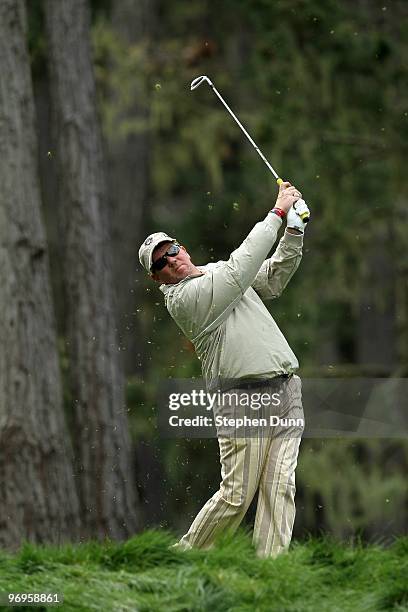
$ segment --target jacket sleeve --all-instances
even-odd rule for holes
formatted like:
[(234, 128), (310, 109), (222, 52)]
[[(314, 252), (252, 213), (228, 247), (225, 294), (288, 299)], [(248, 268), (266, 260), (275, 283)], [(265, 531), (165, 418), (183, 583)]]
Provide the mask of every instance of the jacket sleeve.
[(195, 278), (184, 284), (180, 290), (173, 293), (167, 304), (170, 313), (189, 338), (195, 343), (201, 338), (222, 323), (237, 304), (243, 295), (253, 283), (265, 259), (275, 242), (282, 220), (274, 214), (268, 214), (264, 220), (256, 224), (242, 243), (231, 255), (228, 261), (222, 261), (210, 267), (202, 276)]
[(302, 257), (303, 235), (296, 235), (285, 231), (284, 237), (282, 237), (276, 250), (272, 257), (264, 261), (252, 285), (253, 287), (263, 300), (272, 299), (280, 296), (298, 267)]

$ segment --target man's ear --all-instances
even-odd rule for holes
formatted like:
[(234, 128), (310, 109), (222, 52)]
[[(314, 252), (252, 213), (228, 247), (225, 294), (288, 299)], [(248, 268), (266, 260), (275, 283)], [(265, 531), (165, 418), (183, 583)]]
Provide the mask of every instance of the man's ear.
[(157, 282), (160, 282), (158, 276), (156, 272), (151, 272), (150, 275), (153, 280)]

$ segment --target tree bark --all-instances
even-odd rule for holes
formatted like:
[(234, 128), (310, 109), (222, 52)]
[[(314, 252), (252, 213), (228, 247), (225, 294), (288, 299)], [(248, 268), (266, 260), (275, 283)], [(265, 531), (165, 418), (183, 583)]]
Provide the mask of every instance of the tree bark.
[(26, 46), (26, 14), (23, 0), (0, 0), (0, 282), (1, 288), (0, 351), (0, 545), (14, 550), (25, 540), (57, 543), (77, 536), (79, 509), (72, 468), (72, 450), (68, 443), (69, 438), (64, 419), (54, 317), (51, 298), (46, 238), (41, 218), (37, 144), (34, 123), (34, 105), (28, 53)]
[[(133, 96), (131, 106), (124, 115), (118, 118), (118, 129), (121, 121), (138, 120), (144, 122), (146, 129), (140, 133), (131, 133), (108, 143), (108, 152), (109, 163), (108, 182), (114, 246), (114, 265), (119, 317), (118, 322), (126, 375), (144, 374), (144, 365), (145, 343), (139, 341), (145, 334), (140, 318), (136, 316), (136, 305), (142, 300), (144, 273), (139, 267), (138, 250), (147, 233), (146, 227), (150, 224), (148, 202), (151, 188), (150, 177), (150, 161), (151, 140), (148, 128), (149, 114), (149, 104), (145, 72), (141, 69), (133, 78)], [(154, 0), (123, 0), (112, 4), (112, 27), (119, 36), (122, 43), (127, 45), (130, 53), (135, 45), (144, 46), (146, 52), (153, 38), (156, 4)], [(117, 93), (112, 92), (113, 102)]]
[(79, 492), (85, 535), (98, 538), (111, 537), (117, 539), (126, 537), (133, 533), (137, 526), (136, 490), (131, 466), (130, 445), (125, 409), (124, 388), (115, 324), (110, 249), (106, 217), (106, 193), (101, 133), (96, 110), (95, 84), (91, 58), (88, 2), (84, 0), (47, 0), (46, 5), (46, 25), (49, 48), (49, 61), (52, 105), (55, 118), (55, 142), (59, 179), (61, 206), (65, 216), (65, 271), (68, 315), (67, 334), (75, 439), (76, 462), (79, 472)]
[(374, 240), (372, 249), (367, 251), (366, 256), (367, 268), (362, 283), (357, 332), (357, 359), (360, 364), (370, 365), (373, 369), (378, 368), (378, 375), (391, 374), (397, 365), (396, 306), (396, 285), (397, 273), (394, 254), (391, 249), (396, 240), (390, 222), (388, 228), (383, 227), (378, 230)]

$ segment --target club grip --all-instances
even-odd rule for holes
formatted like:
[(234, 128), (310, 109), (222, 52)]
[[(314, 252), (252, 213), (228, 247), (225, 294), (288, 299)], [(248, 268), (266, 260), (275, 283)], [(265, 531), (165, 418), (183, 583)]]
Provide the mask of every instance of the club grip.
[[(310, 216), (309, 213), (306, 212), (300, 215), (299, 215), (302, 220), (305, 224), (310, 220)], [(279, 186), (284, 182), (282, 178), (277, 178), (277, 180), (276, 181)]]

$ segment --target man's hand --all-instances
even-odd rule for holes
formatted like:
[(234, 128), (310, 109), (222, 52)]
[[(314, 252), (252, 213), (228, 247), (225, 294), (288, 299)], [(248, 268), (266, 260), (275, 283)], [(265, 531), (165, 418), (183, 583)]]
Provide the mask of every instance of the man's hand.
[(303, 199), (298, 199), (292, 206), (287, 214), (287, 228), (293, 229), (303, 234), (306, 225), (303, 221), (300, 216), (301, 215), (306, 212), (310, 215), (310, 211)]
[(283, 182), (279, 187), (279, 191), (278, 196), (276, 202), (275, 208), (278, 208), (282, 210), (286, 213), (288, 213), (294, 203), (302, 197), (302, 194), (293, 186), (288, 182)]

